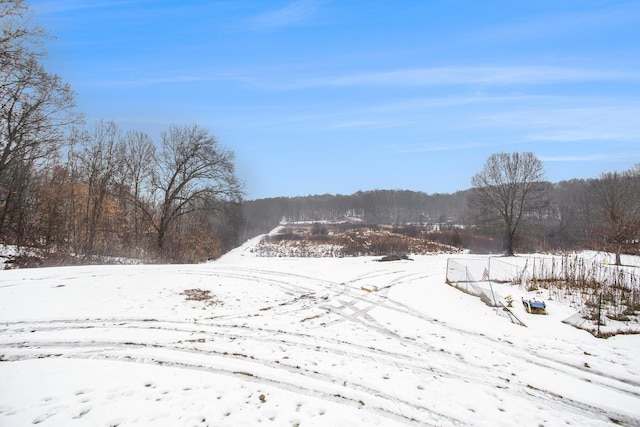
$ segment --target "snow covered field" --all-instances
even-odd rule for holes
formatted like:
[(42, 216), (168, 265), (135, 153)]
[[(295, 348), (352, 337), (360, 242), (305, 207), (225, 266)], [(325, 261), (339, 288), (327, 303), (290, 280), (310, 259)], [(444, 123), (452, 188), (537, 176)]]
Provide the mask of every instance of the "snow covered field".
[(569, 307), (549, 301), (547, 316), (528, 315), (518, 303), (513, 310), (529, 327), (515, 325), (479, 300), (445, 284), (446, 255), (416, 256), (413, 261), (376, 262), (374, 258), (259, 258), (251, 252), (255, 239), (215, 262), (202, 265), (128, 266), (97, 266), (0, 271), (0, 426), (115, 426), (149, 425), (158, 426), (277, 426), (524, 425), (640, 425), (640, 335), (617, 336), (604, 340), (560, 322), (575, 313)]

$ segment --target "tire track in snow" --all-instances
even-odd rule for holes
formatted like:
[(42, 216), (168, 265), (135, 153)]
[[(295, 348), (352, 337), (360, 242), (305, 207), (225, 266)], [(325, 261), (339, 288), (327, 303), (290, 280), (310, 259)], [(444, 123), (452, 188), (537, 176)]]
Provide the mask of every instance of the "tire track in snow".
[[(169, 350), (207, 355), (216, 354), (223, 357), (245, 360), (275, 369), (283, 369), (296, 372), (307, 378), (311, 377), (334, 385), (345, 378), (333, 376), (319, 368), (292, 365), (252, 355), (250, 349), (258, 342), (281, 346), (290, 346), (297, 350), (301, 348), (332, 355), (331, 360), (339, 356), (362, 363), (370, 362), (375, 366), (393, 366), (397, 369), (410, 369), (417, 375), (430, 375), (483, 384), (489, 387), (496, 387), (497, 382), (489, 380), (482, 381), (475, 377), (475, 369), (464, 362), (450, 361), (450, 355), (440, 355), (432, 349), (429, 358), (433, 363), (420, 363), (419, 355), (410, 355), (357, 345), (344, 341), (279, 330), (255, 330), (249, 327), (181, 322), (150, 322), (115, 319), (110, 326), (104, 321), (81, 321), (59, 322), (62, 326), (49, 322), (40, 323), (40, 330), (32, 323), (18, 323), (11, 325), (14, 333), (22, 331), (31, 340), (2, 344), (6, 347), (12, 344), (20, 349), (17, 359), (56, 356), (99, 358), (115, 348), (126, 356), (131, 349), (144, 348), (160, 351)], [(122, 341), (100, 342), (93, 341), (39, 342), (37, 332), (49, 331), (56, 332), (71, 332), (79, 328), (86, 333), (86, 329), (133, 329), (152, 332), (165, 331), (189, 334), (180, 345), (176, 343), (159, 343), (156, 337), (148, 342), (141, 341), (131, 342)], [(380, 396), (401, 405), (423, 408), (414, 402), (398, 401), (397, 397), (387, 396), (382, 390), (372, 389), (349, 377), (349, 388), (374, 396)], [(220, 338), (245, 340), (245, 348), (238, 351), (211, 348), (204, 345), (212, 335), (215, 341)], [(572, 406), (567, 400), (557, 399), (560, 404)], [(531, 394), (531, 390), (522, 386), (521, 393)], [(281, 349), (282, 355), (289, 352)], [(598, 415), (602, 415), (602, 410), (597, 410)], [(26, 353), (29, 348), (36, 351)]]
[[(389, 299), (386, 294), (382, 295), (378, 292), (364, 293), (359, 288), (348, 286), (348, 284), (364, 279), (378, 278), (377, 272), (363, 275), (341, 286), (340, 295), (347, 295), (354, 300), (343, 303), (340, 307), (323, 306), (324, 299), (319, 306), (341, 317), (332, 323), (348, 321), (359, 323), (366, 328), (400, 341), (406, 344), (407, 338), (389, 330), (386, 326), (379, 323), (368, 313), (373, 309), (381, 307), (412, 316), (425, 322), (429, 322), (433, 327), (441, 327), (442, 333), (450, 335), (452, 331), (467, 336), (472, 336), (477, 339), (477, 334), (448, 325), (434, 323), (435, 319), (394, 300)], [(580, 370), (591, 382), (597, 373), (583, 367), (567, 364), (540, 354), (533, 349), (519, 350), (499, 339), (483, 336), (483, 340), (488, 340), (492, 348), (496, 343), (503, 347), (503, 352), (508, 352), (515, 357), (527, 359), (530, 363), (548, 369), (553, 369), (565, 373), (569, 370)], [(252, 269), (250, 275), (235, 275), (231, 277), (252, 277), (257, 271), (261, 274), (273, 273), (278, 277), (292, 277), (309, 279), (309, 276)], [(405, 274), (391, 282), (384, 290), (388, 292), (388, 289), (401, 281), (411, 277), (423, 278), (429, 275)], [(310, 306), (284, 312), (284, 314), (293, 314), (297, 312), (309, 312)], [(369, 305), (349, 313), (347, 310), (352, 309), (357, 302), (362, 302)], [(418, 350), (427, 352), (433, 351), (434, 346), (421, 344)], [(389, 272), (383, 271), (385, 277), (405, 272), (401, 271)], [(220, 270), (204, 271), (208, 275), (219, 275)], [(287, 283), (277, 279), (277, 284)], [(200, 270), (194, 271), (198, 274), (204, 273)], [(328, 322), (325, 326), (331, 326), (332, 322)], [(607, 381), (610, 377), (603, 376)], [(619, 386), (614, 389), (622, 390)], [(609, 383), (604, 385), (612, 387)], [(415, 346), (416, 342), (410, 343)], [(468, 359), (467, 363), (471, 363)]]
[[(109, 341), (40, 341), (34, 339), (28, 342), (3, 343), (4, 348), (14, 347), (18, 350), (6, 360), (20, 360), (50, 357), (80, 358), (133, 361), (195, 369), (204, 369), (230, 375), (238, 375), (250, 377), (252, 381), (268, 384), (296, 392), (300, 392), (340, 403), (346, 402), (362, 406), (366, 405), (370, 410), (372, 395), (379, 405), (373, 407), (374, 411), (381, 415), (413, 424), (426, 425), (436, 425), (447, 419), (445, 415), (429, 410), (414, 402), (399, 399), (383, 390), (358, 383), (349, 377), (347, 387), (342, 385), (345, 377), (339, 377), (313, 369), (299, 366), (281, 361), (276, 361), (241, 353), (212, 349), (205, 346), (206, 342), (197, 339), (177, 344), (158, 343), (154, 340), (148, 343), (141, 342)], [(318, 346), (306, 345), (308, 349), (321, 353), (339, 355), (351, 359), (355, 357), (353, 353)], [(242, 363), (227, 369), (221, 369), (219, 360), (234, 360)], [(408, 412), (426, 414), (426, 419), (421, 420), (403, 415)], [(193, 355), (201, 356), (202, 360), (197, 364), (184, 362)], [(390, 402), (403, 409), (396, 412), (386, 409)], [(288, 381), (282, 381), (283, 371), (294, 377)], [(269, 342), (280, 345), (289, 344), (281, 339), (276, 339)], [(270, 376), (265, 376), (263, 371), (265, 367), (274, 372)], [(370, 356), (357, 357), (361, 361), (372, 360)], [(50, 330), (70, 332), (73, 330), (63, 328)], [(300, 385), (309, 383), (310, 378), (315, 386), (311, 387)], [(251, 337), (247, 341), (248, 345), (256, 340)], [(237, 335), (228, 334), (227, 338), (237, 338)], [(294, 342), (295, 347), (301, 347), (301, 342)], [(145, 350), (149, 353), (141, 354), (139, 350)], [(448, 419), (449, 423), (455, 424), (455, 420)], [(329, 392), (322, 391), (328, 388), (333, 391)]]
[[(322, 349), (324, 353), (341, 356), (359, 362), (371, 363), (375, 366), (395, 366), (397, 370), (407, 369), (413, 371), (418, 375), (438, 377), (457, 378), (463, 381), (472, 381), (476, 377), (474, 372), (462, 373), (459, 367), (450, 361), (448, 355), (437, 353), (433, 347), (426, 349), (432, 353), (428, 359), (430, 363), (423, 362), (425, 354), (424, 347), (419, 347), (418, 351), (405, 353), (391, 352), (369, 346), (356, 345), (349, 342), (306, 334), (277, 330), (253, 329), (249, 327), (213, 325), (207, 324), (181, 323), (177, 325), (167, 322), (163, 322), (159, 325), (141, 321), (136, 324), (129, 324), (120, 319), (115, 319), (111, 327), (128, 328), (133, 327), (147, 329), (153, 332), (159, 330), (168, 330), (172, 332), (178, 330), (195, 335), (196, 340), (204, 340), (211, 335), (235, 339), (245, 338), (249, 349), (257, 342), (269, 343), (276, 345), (289, 345), (297, 349), (304, 348), (317, 351)], [(81, 327), (86, 328), (106, 327), (105, 320), (85, 324)], [(56, 331), (67, 330), (67, 326), (59, 327), (44, 323), (43, 327)], [(357, 380), (348, 377), (349, 385), (358, 386)], [(483, 384), (489, 387), (494, 387), (496, 382), (488, 381)], [(155, 342), (144, 344), (156, 347), (163, 347)], [(71, 346), (82, 346), (81, 342), (72, 342)], [(333, 377), (333, 382), (345, 379)], [(75, 328), (79, 322), (73, 322)], [(233, 349), (227, 352), (233, 354)], [(31, 336), (32, 342), (36, 340)], [(244, 353), (249, 354), (245, 348)], [(364, 326), (370, 327), (369, 323)], [(33, 328), (32, 324), (27, 327)], [(377, 390), (378, 395), (382, 392)]]
[[(433, 318), (413, 309), (406, 305), (388, 298), (388, 289), (413, 277), (415, 281), (420, 276), (416, 274), (405, 274), (401, 271), (389, 273), (385, 271), (385, 279), (396, 274), (401, 275), (395, 278), (379, 292), (364, 293), (357, 285), (357, 281), (372, 280), (380, 276), (374, 273), (363, 275), (342, 285), (301, 275), (260, 270), (247, 269), (248, 274), (240, 274), (246, 269), (236, 269), (239, 271), (201, 270), (194, 270), (194, 274), (246, 280), (254, 280), (273, 285), (289, 292), (295, 298), (287, 303), (292, 309), (277, 314), (294, 315), (299, 312), (309, 312), (310, 306), (296, 308), (301, 296), (310, 295), (304, 302), (316, 302), (315, 306), (321, 310), (326, 301), (318, 296), (321, 291), (330, 297), (345, 298), (332, 314), (340, 317), (341, 322), (350, 321), (360, 331), (365, 331), (398, 341), (403, 345), (407, 352), (390, 352), (383, 349), (364, 345), (357, 345), (336, 339), (332, 341), (323, 336), (306, 334), (300, 332), (258, 328), (259, 334), (254, 331), (255, 327), (186, 322), (144, 322), (144, 319), (113, 319), (115, 326), (122, 328), (134, 328), (137, 321), (138, 330), (178, 330), (168, 325), (181, 324), (182, 332), (193, 334), (212, 334), (216, 336), (245, 340), (248, 349), (254, 341), (275, 345), (288, 345), (296, 349), (305, 348), (310, 351), (313, 344), (302, 344), (300, 340), (311, 341), (325, 346), (327, 341), (332, 345), (325, 350), (327, 354), (353, 359), (360, 363), (370, 360), (374, 366), (381, 365), (393, 366), (397, 369), (405, 368), (414, 369), (423, 374), (429, 369), (429, 373), (472, 382), (477, 384), (483, 382), (475, 374), (475, 368), (486, 369), (486, 364), (477, 364), (472, 360), (445, 360), (453, 354), (439, 354), (434, 345), (408, 338), (389, 329), (388, 325), (380, 323), (370, 312), (377, 308), (394, 311), (427, 323), (433, 335), (441, 335), (444, 344), (446, 335), (455, 340), (451, 335), (472, 336), (478, 340), (478, 334), (440, 323)], [(151, 343), (104, 342), (102, 347), (99, 343), (87, 353), (86, 357), (97, 357), (106, 352), (112, 351), (126, 356), (130, 350), (176, 351), (204, 355), (216, 351), (198, 343), (191, 343), (189, 349), (169, 343), (162, 345)], [(519, 349), (499, 338), (483, 336), (482, 341), (487, 348), (495, 349), (496, 345), (511, 357), (522, 358), (542, 368), (566, 372), (565, 367), (575, 369), (576, 367), (543, 355), (531, 356), (528, 348)], [(313, 369), (305, 367), (295, 368), (281, 363), (273, 367), (274, 361), (264, 358), (258, 358), (254, 355), (257, 364), (271, 368), (283, 369), (283, 365), (289, 367), (284, 370), (296, 369), (295, 373), (303, 373), (305, 378), (321, 374), (325, 376), (317, 381), (324, 383), (341, 380), (327, 372), (315, 374)], [(518, 393), (541, 393), (548, 397), (555, 404), (571, 408), (572, 403), (557, 397), (551, 391), (526, 389), (524, 384), (520, 384), (522, 389)], [(435, 361), (439, 369), (414, 362), (421, 354), (440, 355)], [(366, 384), (354, 382), (349, 382), (350, 386), (372, 396), (382, 395), (378, 389), (367, 388)], [(89, 346), (81, 341), (71, 341), (66, 343), (58, 343), (63, 348)], [(87, 323), (85, 320), (77, 320), (73, 323), (82, 323), (82, 328), (101, 330), (101, 325)], [(16, 322), (13, 326), (24, 325), (23, 332), (30, 328), (34, 328), (35, 322)], [(319, 286), (298, 286), (294, 280), (313, 281)], [(50, 347), (50, 356), (55, 356), (60, 347), (53, 343)], [(243, 356), (223, 354), (223, 358), (246, 360)], [(29, 346), (25, 343), (13, 343), (17, 346), (22, 345), (21, 351), (28, 354)], [(497, 386), (498, 381), (484, 380), (484, 384), (491, 388)], [(593, 412), (599, 416), (603, 413), (602, 408), (594, 408)], [(353, 310), (357, 303), (366, 305), (359, 310)], [(56, 330), (71, 332), (72, 329), (62, 327)], [(3, 335), (12, 328), (6, 323), (8, 329), (1, 330)], [(116, 347), (112, 350), (104, 350), (109, 344)], [(261, 381), (260, 376), (256, 373), (253, 381)], [(52, 326), (43, 322), (41, 330)], [(396, 396), (389, 396), (395, 404), (398, 400)], [(152, 361), (148, 363), (163, 364), (162, 360)], [(237, 336), (239, 332), (245, 332), (241, 339)], [(279, 338), (269, 338), (269, 333)], [(225, 316), (213, 319), (224, 320)], [(229, 375), (239, 375), (233, 371)], [(293, 386), (301, 386), (294, 381)], [(246, 313), (235, 317), (241, 316), (246, 318)], [(171, 363), (182, 363), (175, 360)]]
[[(504, 353), (508, 353), (511, 357), (525, 360), (532, 365), (571, 376), (576, 376), (589, 383), (594, 383), (617, 392), (633, 396), (635, 398), (640, 398), (640, 394), (629, 387), (640, 387), (640, 383), (635, 383), (627, 379), (613, 377), (603, 372), (599, 372), (591, 368), (565, 362), (545, 355), (533, 348), (529, 347), (522, 349), (515, 347), (509, 342), (483, 335), (483, 341), (488, 341), (489, 344), (483, 344), (489, 349), (493, 349), (498, 345)], [(383, 334), (388, 330), (385, 325), (381, 324), (368, 313), (375, 308), (382, 307), (412, 316), (423, 321), (433, 323), (435, 319), (394, 300), (387, 298), (383, 294), (384, 300), (378, 304), (370, 305), (351, 314), (345, 315), (343, 310), (334, 310), (343, 316), (345, 320), (362, 323), (365, 327), (374, 328)], [(445, 326), (446, 332), (449, 336), (452, 330), (462, 335), (478, 339), (478, 334), (450, 326)], [(403, 280), (418, 276), (414, 274), (408, 274), (394, 280), (387, 288), (397, 285)], [(387, 334), (399, 339), (406, 338), (390, 330)], [(555, 396), (552, 390), (540, 390)], [(363, 297), (355, 296), (355, 298), (361, 301), (368, 299)], [(486, 368), (486, 365), (476, 365), (478, 369)], [(365, 275), (367, 279), (373, 277), (372, 275)], [(353, 301), (348, 306), (354, 306)], [(382, 296), (371, 293), (376, 297)], [(467, 360), (467, 363), (474, 363)]]
[[(310, 350), (321, 349), (325, 352), (340, 356), (370, 360), (373, 356), (378, 361), (393, 363), (399, 360), (403, 361), (406, 367), (418, 369), (434, 369), (429, 365), (416, 362), (419, 353), (409, 354), (389, 351), (334, 338), (313, 335), (279, 329), (256, 328), (238, 325), (219, 325), (183, 322), (179, 323), (167, 322), (150, 322), (118, 319), (109, 324), (103, 320), (82, 322), (78, 321), (60, 322), (44, 322), (39, 325), (18, 323), (13, 326), (24, 326), (11, 330), (5, 329), (6, 333), (18, 334), (22, 333), (24, 339), (18, 339), (14, 337), (13, 341), (5, 341), (2, 345), (46, 345), (50, 342), (38, 340), (38, 332), (60, 332), (71, 333), (75, 330), (83, 331), (89, 329), (98, 334), (108, 331), (122, 329), (134, 329), (138, 331), (156, 332), (160, 331), (192, 334), (198, 340), (204, 342), (214, 338), (239, 339), (253, 344), (257, 342), (266, 344), (283, 345)], [(93, 342), (93, 339), (88, 338), (83, 341), (64, 341), (71, 345), (81, 345), (86, 342)], [(150, 339), (145, 345), (152, 346), (157, 344)], [(193, 342), (194, 338), (183, 340)], [(60, 323), (64, 326), (55, 326)]]

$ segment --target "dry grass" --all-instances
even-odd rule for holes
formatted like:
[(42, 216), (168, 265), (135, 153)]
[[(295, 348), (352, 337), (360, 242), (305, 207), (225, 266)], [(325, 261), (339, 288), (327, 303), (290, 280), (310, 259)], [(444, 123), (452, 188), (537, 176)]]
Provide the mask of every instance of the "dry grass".
[(202, 302), (207, 306), (212, 306), (221, 304), (221, 302), (216, 299), (214, 295), (211, 294), (209, 290), (204, 290), (195, 288), (197, 289), (187, 289), (182, 292), (181, 295), (185, 295), (187, 301), (198, 301)]
[[(291, 255), (312, 257), (323, 256), (396, 256), (404, 257), (408, 254), (454, 253), (460, 252), (458, 248), (433, 240), (433, 231), (414, 227), (411, 233), (407, 233), (402, 229), (382, 225), (344, 224), (297, 224), (282, 229), (279, 233), (268, 237), (257, 250), (277, 254), (269, 256), (280, 256), (275, 246), (282, 252), (288, 251), (285, 256)], [(324, 247), (324, 253), (319, 249)]]

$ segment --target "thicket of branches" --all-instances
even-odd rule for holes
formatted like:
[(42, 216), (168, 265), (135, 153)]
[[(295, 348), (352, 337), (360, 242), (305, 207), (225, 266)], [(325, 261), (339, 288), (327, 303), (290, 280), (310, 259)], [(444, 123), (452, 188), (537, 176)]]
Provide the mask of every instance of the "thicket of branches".
[(41, 162), (22, 176), (21, 186), (11, 188), (11, 197), (3, 197), (5, 214), (2, 218), (2, 241), (19, 245), (42, 246), (55, 251), (59, 257), (64, 253), (80, 255), (85, 258), (95, 255), (103, 255), (174, 261), (194, 262), (217, 257), (236, 244), (241, 222), (240, 212), (242, 185), (235, 177), (232, 152), (218, 146), (216, 140), (198, 126), (172, 127), (162, 135), (162, 143), (157, 147), (147, 135), (137, 132), (122, 133), (115, 123), (100, 121), (90, 129), (74, 132), (63, 158)]
[[(170, 126), (155, 143), (147, 134), (135, 131), (123, 132), (114, 122), (100, 121), (87, 128), (75, 108), (73, 90), (58, 76), (47, 72), (41, 64), (45, 31), (30, 22), (30, 12), (22, 0), (0, 3), (1, 33), (0, 38), (0, 241), (9, 244), (45, 247), (58, 257), (59, 262), (68, 262), (74, 257), (105, 255), (176, 261), (197, 261), (218, 256), (236, 243), (241, 220), (242, 185), (235, 176), (233, 152), (220, 145), (208, 131), (198, 126)], [(66, 252), (70, 259), (59, 260)]]

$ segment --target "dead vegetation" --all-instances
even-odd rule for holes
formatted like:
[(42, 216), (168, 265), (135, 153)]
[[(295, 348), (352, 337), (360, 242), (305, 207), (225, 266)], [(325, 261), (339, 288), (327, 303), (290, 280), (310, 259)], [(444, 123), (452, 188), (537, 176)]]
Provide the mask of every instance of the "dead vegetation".
[(408, 227), (397, 227), (386, 225), (344, 223), (340, 224), (314, 224), (296, 224), (281, 228), (279, 232), (268, 236), (254, 250), (261, 256), (273, 257), (282, 256), (305, 257), (344, 257), (367, 256), (383, 256), (385, 260), (404, 260), (409, 259), (407, 254), (457, 253), (462, 251), (458, 248), (435, 240), (433, 231), (414, 226)]
[(524, 277), (516, 278), (513, 283), (525, 286), (527, 290), (546, 289), (551, 299), (568, 302), (581, 311), (583, 319), (594, 322), (596, 326), (593, 330), (594, 335), (604, 337), (622, 333), (638, 333), (636, 325), (632, 329), (605, 332), (599, 327), (620, 322), (628, 326), (638, 324), (640, 317), (640, 268), (631, 266), (625, 267), (609, 264), (572, 255), (565, 255), (561, 257), (536, 259), (524, 269), (531, 271)]
[(47, 248), (42, 246), (21, 248), (18, 248), (15, 253), (0, 255), (0, 269), (36, 268), (47, 267), (91, 265), (142, 264), (142, 261), (138, 259), (119, 257), (95, 255), (80, 255), (60, 247)]
[(197, 288), (193, 289), (187, 289), (182, 292), (181, 295), (185, 295), (187, 301), (199, 301), (204, 303), (205, 307), (218, 305), (223, 303), (217, 300), (215, 296), (211, 294), (209, 290), (198, 289)]
[(625, 268), (596, 261), (591, 261), (577, 256), (565, 255), (559, 258), (541, 258), (529, 266), (531, 272), (525, 283), (528, 290), (542, 288), (548, 290), (551, 296), (585, 307), (585, 315), (592, 320), (606, 318), (621, 321), (628, 321), (640, 312), (640, 276), (638, 268), (632, 267)]

